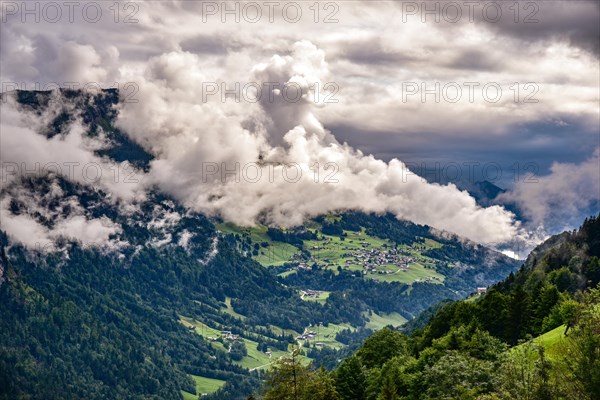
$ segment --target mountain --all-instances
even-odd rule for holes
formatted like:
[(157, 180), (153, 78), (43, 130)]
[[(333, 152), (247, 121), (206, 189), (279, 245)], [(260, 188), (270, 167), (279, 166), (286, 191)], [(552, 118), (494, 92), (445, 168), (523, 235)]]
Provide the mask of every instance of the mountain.
[(467, 181), (464, 185), (459, 185), (459, 188), (466, 190), (477, 200), (479, 204), (486, 206), (493, 204), (493, 200), (499, 195), (507, 191), (486, 180), (482, 181), (470, 182)]
[[(294, 393), (297, 398), (314, 400), (437, 399), (596, 399), (600, 397), (600, 215), (586, 220), (579, 229), (552, 237), (532, 251), (520, 270), (492, 287), (485, 293), (463, 301), (440, 304), (414, 321), (410, 335), (386, 328), (370, 336), (354, 354), (342, 361), (332, 373), (314, 370), (286, 361), (275, 366), (265, 384), (265, 400), (276, 399), (284, 393)], [(302, 377), (302, 384), (296, 388), (285, 383), (289, 374)]]
[(272, 226), (240, 227), (189, 210), (173, 198), (150, 187), (141, 197), (135, 190), (139, 171), (148, 171), (154, 157), (115, 125), (119, 95), (114, 89), (95, 94), (63, 89), (57, 92), (16, 92), (2, 94), (3, 101), (15, 101), (21, 118), (45, 115), (35, 133), (57, 141), (73, 140), (72, 128), (81, 125), (82, 145), (89, 145), (91, 155), (70, 154), (60, 161), (86, 160), (112, 173), (106, 165), (117, 166), (129, 180), (117, 188), (134, 199), (127, 203), (113, 197), (104, 185), (117, 184), (111, 180), (79, 179), (55, 169), (27, 173), (3, 168), (0, 274), (0, 399), (27, 398), (62, 399), (179, 399), (210, 392), (208, 399), (241, 399), (259, 387), (263, 371), (300, 344), (302, 361), (332, 364), (377, 329), (389, 324), (399, 326), (443, 299), (458, 300), (511, 274), (518, 266), (517, 261), (485, 247), (444, 232), (396, 219), (392, 214), (379, 215), (345, 211), (308, 220), (303, 226), (287, 229)]

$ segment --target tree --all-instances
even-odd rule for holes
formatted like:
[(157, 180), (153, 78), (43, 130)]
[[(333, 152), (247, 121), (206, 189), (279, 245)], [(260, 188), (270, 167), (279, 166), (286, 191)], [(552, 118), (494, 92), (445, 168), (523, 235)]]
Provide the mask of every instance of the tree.
[(581, 305), (576, 301), (571, 299), (567, 299), (560, 303), (559, 312), (562, 320), (566, 327), (564, 334), (567, 335), (569, 329), (574, 326), (577, 320), (581, 310)]
[(573, 397), (578, 396), (585, 398), (598, 399), (600, 396), (600, 288), (592, 291), (586, 297), (585, 302), (589, 302), (585, 306), (577, 323), (572, 329), (571, 333), (568, 338), (561, 353), (561, 365), (571, 372), (574, 379), (570, 387), (573, 392)]
[(549, 362), (545, 356), (545, 348), (529, 340), (506, 353), (500, 370), (501, 384), (501, 391), (503, 394), (503, 398), (511, 398), (527, 400), (534, 400), (552, 398), (552, 391), (549, 382)]
[(265, 395), (265, 400), (302, 400), (301, 391), (306, 385), (308, 377), (308, 368), (303, 366), (299, 360), (299, 349), (294, 349), (289, 357), (283, 357), (276, 361), (271, 369), (267, 373), (265, 386), (266, 390)]
[(410, 353), (408, 341), (408, 337), (385, 327), (371, 336), (365, 342), (357, 354), (364, 366), (370, 369), (376, 367), (381, 367), (387, 361), (395, 356), (406, 355)]
[(369, 375), (369, 384), (367, 391), (369, 399), (386, 400), (395, 400), (409, 396), (419, 378), (418, 363), (412, 356), (398, 356), (389, 360), (383, 365), (381, 369), (375, 369), (376, 373)]
[(230, 357), (234, 360), (238, 361), (242, 359), (243, 357), (247, 356), (247, 349), (244, 342), (242, 341), (234, 341), (231, 345), (231, 349), (229, 353)]
[(339, 400), (337, 393), (334, 378), (323, 368), (316, 371), (311, 371), (300, 363), (298, 349), (293, 349), (291, 356), (282, 358), (276, 361), (272, 369), (267, 373), (266, 382), (265, 400)]
[(342, 362), (336, 372), (336, 386), (341, 400), (365, 400), (366, 398), (365, 392), (367, 381), (365, 370), (359, 358), (355, 354)]
[(423, 382), (425, 385), (425, 393), (418, 398), (429, 399), (469, 399), (476, 400), (479, 394), (491, 393), (497, 384), (496, 369), (496, 363), (477, 359), (461, 353), (457, 351), (447, 351), (433, 366), (425, 368), (423, 375)]
[(479, 302), (478, 317), (484, 328), (497, 337), (504, 337), (504, 330), (507, 324), (508, 314), (508, 309), (509, 297), (495, 289), (490, 289)]
[(306, 384), (301, 390), (301, 400), (338, 400), (339, 398), (336, 388), (334, 378), (323, 368), (321, 368), (309, 374)]
[(594, 287), (600, 283), (600, 258), (594, 256), (590, 258), (590, 259), (587, 265), (587, 270), (586, 274), (590, 287)]
[(527, 325), (530, 307), (530, 300), (528, 294), (524, 290), (522, 286), (517, 286), (513, 292), (512, 297), (509, 303), (508, 316), (508, 323), (506, 327), (506, 338), (511, 344), (515, 345), (525, 332)]
[(544, 320), (551, 312), (553, 307), (560, 301), (560, 293), (554, 284), (546, 284), (541, 287), (537, 296), (534, 298), (532, 306), (533, 316), (532, 321), (532, 332), (535, 334), (539, 334), (543, 332)]

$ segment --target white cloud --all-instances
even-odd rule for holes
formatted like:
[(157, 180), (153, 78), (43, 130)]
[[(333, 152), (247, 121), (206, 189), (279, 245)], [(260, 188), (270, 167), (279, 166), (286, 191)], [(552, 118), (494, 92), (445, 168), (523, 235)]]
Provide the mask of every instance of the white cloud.
[(105, 217), (88, 219), (81, 215), (56, 216), (54, 220), (54, 226), (49, 228), (39, 223), (29, 214), (14, 215), (8, 208), (10, 199), (5, 196), (0, 203), (0, 227), (12, 241), (19, 243), (30, 249), (44, 252), (57, 250), (57, 240), (62, 239), (77, 242), (84, 247), (94, 247), (114, 249), (122, 245), (110, 237), (121, 232), (120, 226)]
[[(482, 209), (457, 188), (426, 184), (408, 172), (400, 160), (386, 164), (339, 142), (344, 132), (329, 132), (326, 127), (347, 126), (362, 132), (382, 132), (398, 139), (403, 145), (427, 155), (433, 142), (444, 148), (477, 141), (513, 152), (518, 129), (533, 123), (555, 119), (580, 122), (588, 131), (574, 133), (574, 143), (598, 131), (598, 88), (600, 84), (597, 54), (588, 51), (590, 27), (595, 29), (599, 7), (591, 2), (540, 2), (540, 24), (512, 24), (511, 13), (505, 22), (491, 24), (478, 18), (477, 23), (421, 23), (418, 15), (403, 21), (401, 1), (341, 2), (335, 15), (336, 23), (322, 23), (329, 10), (320, 9), (317, 24), (308, 3), (301, 3), (304, 15), (297, 23), (288, 23), (277, 9), (274, 22), (268, 21), (266, 7), (259, 22), (221, 22), (221, 15), (203, 16), (204, 2), (166, 1), (162, 2), (137, 2), (136, 23), (115, 22), (111, 3), (102, 4), (104, 17), (97, 23), (86, 22), (78, 12), (73, 23), (21, 24), (19, 15), (12, 15), (0, 26), (2, 81), (31, 83), (97, 81), (107, 86), (132, 81), (139, 86), (138, 103), (125, 103), (120, 120), (123, 129), (156, 156), (147, 184), (156, 184), (194, 209), (209, 213), (219, 213), (236, 222), (249, 224), (261, 217), (282, 224), (298, 224), (307, 215), (348, 207), (374, 211), (390, 210), (401, 217), (453, 231), (481, 241), (501, 241), (520, 233), (510, 214), (497, 207)], [(84, 138), (77, 123), (66, 136), (48, 140), (34, 133), (42, 121), (26, 120), (3, 105), (1, 160), (12, 162), (61, 162), (98, 163), (103, 177), (95, 183), (127, 208), (148, 186), (109, 180), (114, 166), (93, 155), (94, 146), (103, 145)], [(295, 82), (303, 88), (305, 97), (293, 104), (281, 100), (250, 103), (203, 101), (202, 83), (244, 84), (249, 81)], [(406, 103), (402, 99), (403, 82), (426, 82), (428, 86), (456, 82), (500, 83), (504, 95), (498, 103), (483, 101), (480, 89), (474, 102), (469, 102), (466, 90), (458, 103), (428, 101), (421, 103), (419, 94)], [(259, 160), (266, 163), (278, 180), (274, 182), (223, 182), (202, 168), (210, 163), (246, 166)], [(525, 197), (543, 198), (549, 190), (517, 187), (514, 197), (534, 220), (548, 218), (553, 203), (535, 207)], [(533, 82), (539, 86), (538, 103), (513, 102), (513, 82)], [(341, 89), (334, 96), (338, 103), (314, 104), (309, 86), (334, 82)], [(562, 145), (552, 132), (542, 132), (531, 141), (526, 137), (518, 144), (535, 150), (538, 143), (545, 145), (535, 156), (546, 158), (545, 149)], [(294, 184), (281, 180), (285, 163), (297, 163), (302, 169), (302, 178)], [(404, 149), (390, 148), (391, 139), (370, 143), (369, 151), (396, 154)], [(324, 184), (326, 162), (336, 162), (338, 184)], [(579, 207), (580, 202), (552, 193), (557, 203)], [(316, 161), (322, 168), (316, 185), (312, 167)], [(78, 174), (73, 181), (88, 183)], [(521, 100), (526, 92), (521, 85)]]
[[(253, 68), (258, 83), (277, 82), (282, 87), (287, 82), (299, 82), (305, 96), (298, 102), (285, 101), (281, 92), (273, 91), (273, 101), (269, 101), (265, 92), (263, 102), (243, 107), (234, 102), (221, 102), (219, 98), (202, 103), (202, 85), (194, 84), (202, 75), (198, 58), (188, 53), (172, 53), (152, 59), (141, 86), (141, 102), (123, 104), (118, 119), (119, 126), (156, 154), (148, 179), (195, 210), (211, 214), (218, 214), (231, 221), (248, 226), (262, 219), (281, 225), (301, 224), (306, 217), (322, 214), (333, 210), (358, 209), (377, 212), (390, 211), (402, 218), (448, 230), (481, 242), (496, 242), (509, 239), (517, 235), (518, 227), (512, 220), (513, 215), (500, 207), (480, 208), (469, 195), (453, 186), (430, 184), (413, 174), (397, 159), (388, 164), (339, 143), (323, 126), (315, 116), (316, 106), (308, 89), (310, 82), (321, 81), (321, 76), (328, 71), (323, 52), (307, 41), (294, 44), (288, 56), (275, 56)], [(332, 178), (338, 183), (324, 183), (326, 176), (335, 170), (324, 171), (326, 163), (335, 163), (338, 169)], [(254, 168), (250, 173), (245, 166), (262, 164), (263, 178), (254, 182)], [(220, 173), (226, 168), (232, 169), (239, 164), (237, 173), (223, 177)], [(314, 163), (319, 163), (320, 174), (315, 183)], [(218, 167), (219, 173), (212, 173), (208, 166)], [(251, 128), (245, 129), (248, 120), (255, 121)], [(185, 71), (185, 79), (176, 71)], [(273, 179), (266, 177), (271, 172)]]
[(530, 175), (519, 181), (511, 191), (501, 195), (500, 200), (516, 203), (530, 221), (533, 226), (545, 226), (557, 230), (572, 229), (581, 223), (578, 219), (581, 210), (586, 210), (595, 205), (597, 213), (597, 208), (600, 203), (600, 148), (598, 148), (592, 157), (579, 164), (565, 163), (553, 163), (550, 174), (543, 176)]
[[(64, 133), (49, 138), (43, 133), (49, 123), (66, 107), (69, 112), (75, 113), (70, 104), (62, 102), (56, 92), (46, 111), (39, 113), (21, 111), (11, 93), (2, 96), (0, 131), (0, 150), (2, 191), (0, 192), (1, 206), (0, 229), (5, 230), (11, 239), (30, 247), (45, 250), (55, 249), (55, 241), (60, 238), (77, 241), (84, 246), (116, 248), (121, 245), (110, 236), (120, 233), (121, 227), (106, 218), (89, 218), (75, 197), (67, 197), (55, 179), (59, 176), (68, 181), (91, 188), (101, 189), (107, 193), (106, 201), (116, 204), (127, 204), (144, 199), (145, 195), (141, 179), (137, 182), (127, 179), (126, 171), (132, 171), (132, 167), (123, 163), (116, 163), (96, 155), (94, 151), (102, 148), (107, 144), (101, 139), (93, 139), (86, 135), (82, 123), (78, 121), (73, 122)], [(35, 189), (28, 188), (22, 184), (25, 178), (46, 178), (50, 182), (48, 186)], [(16, 200), (24, 206), (20, 214), (14, 214), (9, 207), (11, 200)], [(139, 178), (143, 177), (142, 171), (136, 171)]]
[[(40, 177), (50, 172), (56, 173), (68, 180), (85, 185), (92, 185), (102, 189), (114, 196), (114, 200), (130, 200), (143, 198), (143, 172), (135, 169), (127, 163), (116, 163), (98, 156), (93, 152), (107, 145), (102, 139), (95, 139), (85, 135), (85, 128), (79, 120), (69, 125), (68, 132), (48, 138), (40, 131), (47, 128), (49, 124), (64, 108), (74, 116), (79, 110), (68, 109), (74, 106), (62, 101), (59, 94), (55, 92), (47, 110), (40, 114), (20, 111), (13, 95), (5, 94), (2, 99), (0, 130), (2, 134), (0, 138), (1, 143), (0, 154), (2, 162), (1, 178), (4, 185), (23, 176), (35, 176)], [(129, 177), (132, 172), (135, 178)]]

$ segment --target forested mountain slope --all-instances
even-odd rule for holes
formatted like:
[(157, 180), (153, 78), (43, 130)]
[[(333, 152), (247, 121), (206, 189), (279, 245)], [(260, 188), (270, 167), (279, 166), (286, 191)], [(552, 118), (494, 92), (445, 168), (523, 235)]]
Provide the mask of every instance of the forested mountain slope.
[[(382, 330), (369, 337), (357, 352), (345, 360), (332, 372), (307, 368), (287, 359), (271, 370), (263, 393), (266, 400), (284, 399), (283, 393), (291, 393), (304, 400), (337, 399), (347, 400), (422, 399), (600, 399), (600, 215), (586, 220), (580, 229), (551, 238), (533, 251), (520, 270), (494, 286), (478, 298), (440, 305), (427, 314), (429, 321), (414, 324), (417, 328), (408, 336), (389, 329)], [(302, 377), (302, 384), (296, 387), (290, 384), (289, 374)], [(545, 334), (538, 339), (531, 341), (531, 337)]]

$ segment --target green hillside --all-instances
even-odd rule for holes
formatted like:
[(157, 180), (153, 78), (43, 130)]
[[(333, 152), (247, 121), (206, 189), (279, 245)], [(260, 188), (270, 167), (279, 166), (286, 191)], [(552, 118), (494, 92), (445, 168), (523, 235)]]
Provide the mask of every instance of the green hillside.
[(600, 243), (600, 216), (586, 220), (579, 230), (553, 237), (533, 251), (520, 270), (475, 299), (442, 304), (427, 314), (429, 322), (413, 324), (410, 336), (386, 327), (370, 336), (356, 352), (342, 361), (331, 373), (283, 363), (274, 364), (265, 386), (267, 400), (286, 397), (271, 397), (272, 393), (289, 393), (290, 388), (281, 383), (291, 374), (303, 376), (303, 385), (294, 390), (302, 399), (321, 400), (442, 399), (487, 400), (532, 399), (600, 399)]
[[(322, 234), (322, 225), (313, 222), (309, 231), (316, 236), (313, 240), (303, 240), (301, 244), (292, 244), (272, 239), (268, 234), (268, 227), (260, 226), (249, 228), (241, 228), (228, 223), (217, 224), (217, 229), (226, 234), (238, 235), (241, 242), (250, 247), (249, 255), (266, 267), (288, 265), (279, 271), (279, 275), (285, 276), (296, 271), (300, 266), (315, 266), (337, 272), (338, 268), (365, 274), (365, 277), (385, 282), (398, 282), (410, 284), (416, 282), (443, 283), (445, 276), (436, 271), (436, 260), (422, 254), (428, 250), (439, 248), (444, 246), (431, 238), (419, 243), (395, 245), (392, 241), (367, 234), (364, 228), (357, 232), (344, 230), (341, 236)], [(391, 251), (398, 252), (401, 256), (396, 259), (385, 256)], [(309, 256), (301, 258), (304, 251)], [(373, 265), (366, 271), (365, 265)]]
[[(566, 325), (562, 325), (538, 336), (527, 343), (532, 343), (541, 346), (545, 349), (547, 356), (551, 359), (560, 357), (560, 354), (567, 338), (564, 333), (565, 333)], [(525, 344), (520, 344), (522, 345), (515, 346), (515, 349), (525, 346)]]
[[(367, 307), (363, 310), (381, 315), (400, 314), (403, 320), (410, 320), (426, 308), (444, 299), (459, 299), (475, 291), (477, 287), (487, 286), (505, 277), (516, 268), (517, 262), (489, 249), (465, 242), (452, 236), (441, 238), (432, 233), (428, 227), (400, 221), (390, 214), (380, 215), (347, 212), (315, 218), (302, 226), (287, 229), (262, 226), (243, 228), (227, 223), (215, 225), (230, 244), (235, 245), (241, 253), (251, 257), (279, 277), (282, 283), (297, 290), (300, 296), (307, 301), (317, 299), (302, 293), (312, 292), (324, 294), (318, 300), (322, 303), (341, 306), (340, 302), (359, 301)], [(391, 318), (377, 325), (398, 325), (398, 318)], [(354, 326), (362, 326), (368, 320), (346, 319)], [(390, 302), (391, 298), (403, 300)]]
[(195, 381), (195, 386), (196, 394), (194, 394), (184, 391), (182, 393), (184, 400), (193, 400), (197, 399), (199, 395), (206, 393), (206, 394), (213, 393), (220, 389), (226, 382), (222, 380), (203, 377), (191, 375), (191, 378)]

